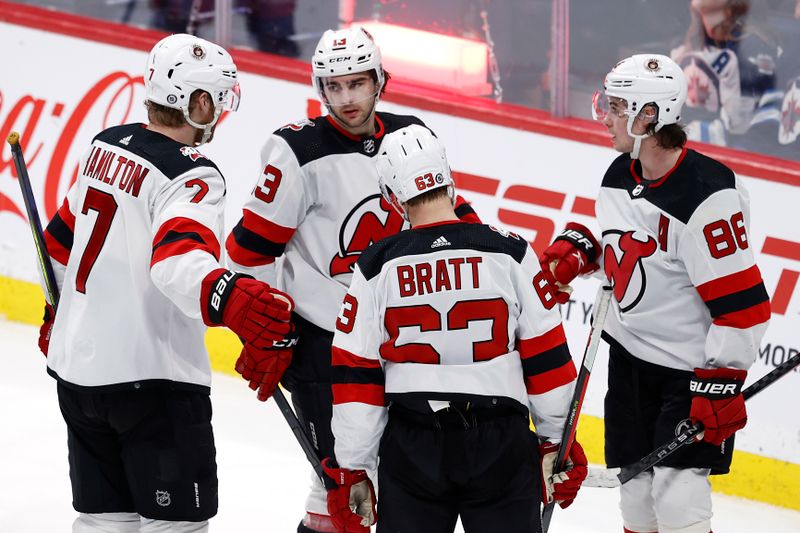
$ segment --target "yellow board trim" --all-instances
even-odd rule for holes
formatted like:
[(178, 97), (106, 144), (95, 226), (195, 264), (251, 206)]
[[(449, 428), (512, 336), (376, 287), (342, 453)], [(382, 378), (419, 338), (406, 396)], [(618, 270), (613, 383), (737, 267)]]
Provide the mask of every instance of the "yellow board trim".
[[(792, 509), (800, 510), (800, 464), (786, 462), (741, 451), (735, 451), (731, 471), (729, 475), (711, 477), (713, 490), (722, 493), (742, 497)], [(40, 324), (44, 302), (43, 292), (39, 285), (0, 276), (0, 314), (10, 320), (36, 325)], [(213, 371), (236, 376), (234, 365), (242, 346), (238, 339), (230, 330), (220, 328), (210, 328), (205, 336)], [(587, 454), (589, 461), (598, 464), (604, 464), (604, 438), (603, 419), (583, 414), (580, 419), (578, 437)]]

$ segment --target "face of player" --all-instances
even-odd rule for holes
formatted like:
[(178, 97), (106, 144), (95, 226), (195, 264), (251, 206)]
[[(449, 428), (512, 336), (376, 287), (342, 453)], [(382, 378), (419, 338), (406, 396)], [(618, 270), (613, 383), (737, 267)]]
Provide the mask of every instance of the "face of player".
[[(208, 124), (214, 119), (215, 109), (211, 102), (210, 97), (204, 94), (197, 101), (190, 114), (191, 119), (198, 124)], [(195, 129), (195, 133), (194, 144), (196, 145), (201, 142), (203, 135), (203, 129)], [(212, 133), (207, 142), (213, 141), (216, 124), (212, 128)]]
[(373, 115), (378, 88), (372, 76), (369, 72), (348, 75), (326, 78), (322, 79), (324, 95), (331, 112), (341, 125), (349, 132), (356, 135), (373, 134), (374, 126)]
[[(611, 136), (612, 145), (615, 150), (622, 153), (627, 153), (631, 152), (633, 148), (634, 138), (628, 134), (627, 127), (629, 116), (626, 112), (627, 110), (627, 102), (623, 99), (609, 96), (607, 110), (599, 119), (607, 129)], [(638, 135), (643, 134), (646, 130), (646, 122), (637, 117), (632, 128), (633, 133)]]

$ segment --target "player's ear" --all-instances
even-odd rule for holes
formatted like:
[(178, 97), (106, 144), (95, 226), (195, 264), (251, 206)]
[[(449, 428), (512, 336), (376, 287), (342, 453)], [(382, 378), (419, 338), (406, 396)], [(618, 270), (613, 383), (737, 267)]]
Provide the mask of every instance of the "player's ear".
[(648, 104), (642, 108), (642, 109), (639, 113), (637, 118), (648, 124), (655, 123), (657, 120), (658, 115), (658, 111), (657, 107), (651, 104)]

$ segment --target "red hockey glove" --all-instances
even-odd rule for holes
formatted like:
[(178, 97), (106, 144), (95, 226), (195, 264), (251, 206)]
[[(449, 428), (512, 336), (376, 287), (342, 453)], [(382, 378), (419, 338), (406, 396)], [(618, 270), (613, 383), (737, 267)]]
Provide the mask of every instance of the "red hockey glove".
[(44, 311), (43, 322), (40, 328), (38, 343), (38, 345), (42, 353), (47, 357), (49, 348), (49, 344), (55, 317), (55, 311), (52, 305), (48, 303), (46, 303)]
[(580, 443), (576, 439), (572, 444), (565, 466), (564, 471), (554, 474), (554, 463), (560, 445), (547, 441), (540, 445), (543, 502), (550, 503), (555, 500), (563, 510), (573, 502), (582, 483), (587, 475), (587, 459)]
[(280, 341), (274, 341), (271, 346), (263, 349), (256, 348), (246, 343), (236, 363), (235, 369), (245, 380), (249, 381), (250, 388), (258, 391), (257, 398), (261, 401), (265, 401), (272, 396), (285, 371), (291, 363), (293, 348), (297, 343), (298, 336), (294, 334)]
[(552, 271), (556, 281), (560, 284), (566, 286), (578, 276), (590, 274), (599, 269), (598, 260), (601, 254), (600, 245), (589, 230), (581, 224), (571, 222), (566, 225), (565, 229), (544, 252), (540, 258), (540, 263), (543, 271)]
[(262, 349), (271, 346), (273, 341), (280, 341), (291, 331), (289, 321), (293, 304), (290, 297), (264, 283), (247, 276), (223, 269), (217, 269), (208, 274), (202, 282), (201, 291), (201, 309), (204, 322), (209, 326), (226, 326), (239, 336), (244, 343), (250, 343), (254, 348)]
[(370, 527), (378, 520), (375, 507), (376, 499), (373, 485), (364, 470), (351, 470), (340, 468), (333, 458), (328, 457), (322, 461), (323, 471), (337, 484), (336, 488), (327, 491), (327, 506), (333, 522), (340, 533), (369, 533)]
[(747, 417), (744, 399), (741, 393), (742, 386), (747, 376), (747, 371), (733, 368), (718, 368), (708, 369), (694, 368), (695, 375), (690, 382), (690, 390), (693, 395), (690, 412), (691, 423), (701, 422), (705, 428), (703, 439), (710, 444), (719, 445), (738, 430), (744, 427), (747, 421)]

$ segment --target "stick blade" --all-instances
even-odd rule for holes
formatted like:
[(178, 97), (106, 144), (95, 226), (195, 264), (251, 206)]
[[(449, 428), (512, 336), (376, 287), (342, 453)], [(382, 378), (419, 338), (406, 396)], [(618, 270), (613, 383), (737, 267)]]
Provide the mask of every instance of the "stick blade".
[(621, 484), (619, 477), (622, 468), (611, 468), (589, 467), (587, 477), (581, 485), (587, 487), (612, 488), (619, 487)]

